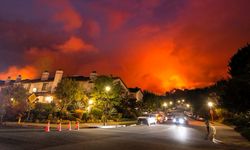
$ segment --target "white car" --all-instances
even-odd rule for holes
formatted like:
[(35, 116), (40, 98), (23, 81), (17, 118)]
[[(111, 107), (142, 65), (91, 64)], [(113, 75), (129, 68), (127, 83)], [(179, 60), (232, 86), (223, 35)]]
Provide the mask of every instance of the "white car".
[(157, 122), (157, 114), (147, 114), (149, 115), (145, 115), (138, 117), (138, 123), (141, 124), (148, 124), (149, 125), (158, 123)]
[(187, 125), (188, 123), (188, 119), (186, 117), (182, 116), (175, 116), (173, 120), (173, 124), (174, 123), (178, 125)]

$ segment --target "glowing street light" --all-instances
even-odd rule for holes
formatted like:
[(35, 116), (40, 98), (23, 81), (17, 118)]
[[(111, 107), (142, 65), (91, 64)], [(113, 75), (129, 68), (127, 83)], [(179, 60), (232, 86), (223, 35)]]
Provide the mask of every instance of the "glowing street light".
[(212, 102), (208, 102), (208, 104), (209, 108), (213, 107), (213, 103)]
[(213, 103), (212, 102), (208, 102), (209, 111), (211, 116), (211, 120), (213, 123), (213, 109), (212, 111)]
[(186, 104), (186, 107), (189, 108), (191, 106), (188, 104)]
[[(105, 107), (104, 107), (104, 112), (106, 112), (104, 113), (104, 126), (106, 126), (107, 123), (107, 103), (105, 104)], [(105, 90), (108, 93), (111, 90), (111, 87), (110, 86), (107, 86), (105, 87)], [(106, 101), (108, 101), (109, 102), (109, 97), (107, 96)], [(107, 94), (108, 95), (108, 94)]]
[(14, 98), (9, 99), (13, 102), (14, 100)]
[(88, 102), (89, 105), (92, 105), (94, 103), (92, 99), (91, 98)]
[(176, 102), (180, 103), (182, 101), (179, 100)]
[(163, 107), (167, 107), (168, 105), (165, 101), (163, 104)]
[(108, 93), (111, 89), (111, 87), (110, 86), (106, 86), (105, 89)]
[(171, 101), (168, 103), (171, 105), (174, 103)]
[(183, 100), (182, 98), (182, 102), (185, 102), (184, 98)]

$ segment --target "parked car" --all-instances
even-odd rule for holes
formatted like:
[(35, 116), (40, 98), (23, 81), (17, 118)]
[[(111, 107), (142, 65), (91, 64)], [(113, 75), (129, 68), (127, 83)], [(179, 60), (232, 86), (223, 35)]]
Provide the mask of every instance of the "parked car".
[(171, 114), (170, 114), (166, 116), (165, 119), (166, 121), (171, 120), (173, 120), (174, 116)]
[(145, 115), (138, 117), (137, 121), (138, 119), (138, 124), (148, 124), (146, 125), (156, 124), (157, 122), (157, 114), (147, 114), (149, 115)]
[(159, 113), (155, 116), (157, 116), (157, 123), (164, 123), (165, 121), (165, 117), (164, 113)]
[(202, 118), (204, 117), (198, 116), (197, 115), (196, 120), (200, 121), (204, 121), (206, 119)]

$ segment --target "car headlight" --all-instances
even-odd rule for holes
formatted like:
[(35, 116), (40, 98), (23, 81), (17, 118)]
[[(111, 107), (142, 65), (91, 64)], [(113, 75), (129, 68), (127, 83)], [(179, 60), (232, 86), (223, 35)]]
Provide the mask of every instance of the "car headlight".
[(183, 118), (179, 118), (179, 122), (180, 124), (184, 124), (184, 119)]

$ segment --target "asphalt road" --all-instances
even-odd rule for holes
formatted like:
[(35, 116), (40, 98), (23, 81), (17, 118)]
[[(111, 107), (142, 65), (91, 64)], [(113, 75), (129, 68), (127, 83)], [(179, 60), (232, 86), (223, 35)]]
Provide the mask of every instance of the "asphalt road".
[(127, 150), (141, 150), (139, 149), (148, 150), (161, 150), (165, 149), (174, 150), (218, 150), (222, 149), (231, 150), (237, 150), (235, 149), (243, 150), (243, 147), (235, 147), (231, 145), (216, 144), (211, 141), (205, 139), (205, 130), (203, 127), (193, 126), (178, 126), (169, 124), (167, 125), (138, 126), (130, 127), (126, 127), (107, 129), (80, 129), (80, 131), (64, 131), (60, 132), (54, 131), (47, 133), (40, 129), (0, 129), (0, 150), (31, 150), (35, 149), (54, 150), (62, 150), (66, 149), (79, 150)]

